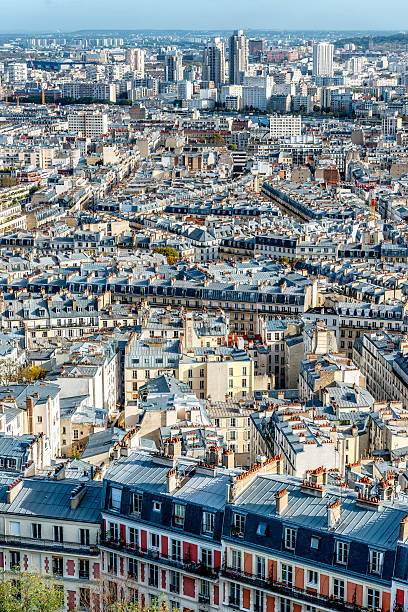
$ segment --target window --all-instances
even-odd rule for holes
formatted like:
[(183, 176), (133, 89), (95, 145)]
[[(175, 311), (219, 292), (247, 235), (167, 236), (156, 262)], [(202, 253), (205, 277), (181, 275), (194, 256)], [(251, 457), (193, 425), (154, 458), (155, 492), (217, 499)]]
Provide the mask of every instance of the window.
[(130, 510), (130, 514), (137, 516), (141, 516), (142, 506), (142, 495), (137, 493), (132, 493), (131, 495)]
[(238, 584), (234, 583), (230, 583), (230, 587), (229, 602), (230, 605), (240, 606), (240, 587)]
[(282, 582), (288, 586), (292, 586), (293, 584), (293, 569), (291, 565), (282, 564)]
[(61, 557), (52, 557), (52, 572), (54, 576), (58, 577), (62, 577), (63, 575), (63, 558)]
[(255, 590), (254, 611), (255, 612), (263, 612), (265, 605), (265, 595), (263, 591)]
[(343, 600), (344, 600), (345, 590), (345, 586), (344, 581), (339, 579), (335, 578), (333, 582), (333, 595), (336, 599)]
[(32, 537), (35, 539), (41, 539), (41, 524), (35, 523), (33, 523), (32, 526)]
[(212, 550), (203, 548), (201, 551), (201, 561), (204, 566), (210, 568), (212, 568), (213, 564), (212, 557)]
[(291, 600), (283, 598), (281, 598), (280, 601), (280, 612), (291, 612)]
[(89, 536), (89, 529), (85, 529), (81, 528), (80, 531), (80, 544), (85, 546), (89, 546), (90, 539)]
[(9, 526), (9, 531), (10, 535), (19, 536), (21, 535), (20, 528), (20, 522), (10, 521)]
[(109, 536), (111, 540), (118, 541), (119, 539), (119, 525), (116, 523), (109, 522), (108, 524), (109, 530)]
[(110, 501), (109, 508), (115, 511), (120, 511), (121, 501), (122, 490), (117, 488), (111, 487), (110, 492)]
[(256, 569), (257, 577), (261, 579), (265, 579), (266, 573), (266, 565), (265, 558), (263, 557), (258, 557), (257, 555), (256, 560)]
[(241, 563), (242, 560), (241, 551), (235, 549), (231, 549), (231, 563), (232, 569), (239, 571), (241, 571), (242, 564)]
[(183, 527), (184, 525), (185, 513), (185, 505), (175, 503), (173, 507), (173, 526), (178, 527)]
[(138, 529), (131, 527), (130, 526), (129, 531), (128, 540), (130, 545), (134, 547), (138, 547), (139, 545), (139, 533)]
[(139, 594), (138, 590), (133, 588), (129, 588), (129, 599), (130, 603), (135, 604), (137, 604), (139, 599)]
[(73, 430), (73, 438), (74, 440), (78, 440), (79, 438), (79, 434), (78, 430), (74, 429), (76, 430)]
[(317, 571), (312, 570), (308, 570), (307, 579), (308, 584), (310, 585), (317, 586), (318, 582), (318, 575)]
[(259, 523), (257, 528), (256, 535), (261, 536), (265, 536), (267, 532), (267, 524), (265, 523)]
[(296, 538), (296, 530), (291, 528), (286, 527), (285, 530), (285, 536), (284, 545), (286, 550), (293, 551), (295, 550)]
[(348, 557), (349, 547), (348, 543), (342, 542), (337, 542), (336, 545), (336, 561), (337, 563), (346, 565), (348, 562)]
[(179, 612), (180, 610), (180, 605), (178, 602), (174, 601), (170, 601), (170, 612)]
[(108, 571), (114, 573), (112, 574), (117, 574), (117, 554), (112, 552), (109, 552), (108, 561)]
[(10, 569), (17, 567), (20, 563), (20, 552), (16, 551), (11, 551), (10, 554)]
[(318, 550), (320, 545), (320, 538), (315, 536), (312, 536), (311, 538), (310, 547), (311, 549), (315, 549)]
[(158, 566), (151, 564), (149, 564), (149, 585), (158, 588)]
[(54, 526), (54, 541), (57, 542), (63, 542), (63, 527), (61, 526)]
[(151, 536), (151, 548), (157, 550), (159, 549), (160, 545), (160, 537), (158, 534), (152, 533)]
[(79, 578), (85, 579), (89, 579), (90, 574), (89, 571), (89, 560), (85, 559), (80, 559), (79, 562)]
[(182, 541), (173, 539), (171, 545), (172, 560), (181, 560), (182, 556), (181, 555), (181, 542)]
[(202, 532), (206, 534), (212, 534), (214, 529), (214, 513), (205, 511), (203, 513), (202, 528)]
[(368, 588), (367, 591), (367, 606), (373, 610), (378, 610), (380, 607), (380, 591), (374, 589)]
[(203, 603), (209, 603), (210, 601), (210, 583), (206, 580), (200, 580), (199, 601)]
[(243, 537), (245, 529), (245, 522), (246, 518), (244, 515), (238, 514), (234, 514), (234, 520), (232, 530), (232, 535), (236, 536), (237, 537)]
[(383, 553), (379, 551), (374, 550), (370, 550), (369, 569), (370, 573), (379, 574), (383, 573), (382, 572), (383, 560)]
[(79, 593), (79, 605), (80, 609), (89, 610), (90, 608), (90, 589), (88, 588), (80, 588)]
[(129, 557), (128, 560), (128, 576), (129, 576), (133, 578), (137, 578), (137, 560), (134, 558)]
[(170, 574), (170, 592), (175, 593), (180, 593), (180, 573), (176, 571), (171, 571)]

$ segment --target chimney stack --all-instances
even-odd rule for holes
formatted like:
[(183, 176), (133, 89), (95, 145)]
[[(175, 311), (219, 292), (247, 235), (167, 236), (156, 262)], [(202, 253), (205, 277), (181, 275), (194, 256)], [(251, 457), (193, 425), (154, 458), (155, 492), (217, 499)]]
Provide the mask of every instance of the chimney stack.
[(28, 433), (30, 434), (34, 434), (34, 402), (32, 397), (27, 397), (26, 400), (27, 415), (28, 429)]
[(399, 530), (399, 541), (404, 543), (408, 536), (408, 515), (401, 520)]
[(341, 514), (341, 505), (339, 499), (336, 499), (333, 503), (329, 503), (327, 507), (327, 511), (328, 525), (329, 528), (333, 528), (340, 518)]
[(286, 488), (282, 490), (278, 491), (275, 495), (276, 503), (276, 510), (277, 514), (281, 514), (286, 507), (288, 503), (288, 499), (289, 493)]
[(230, 450), (224, 450), (222, 456), (222, 464), (225, 468), (229, 469), (233, 469), (235, 466), (235, 464), (234, 451)]
[(23, 486), (23, 479), (20, 477), (19, 479), (15, 481), (10, 485), (9, 485), (7, 493), (7, 504), (11, 504), (21, 490)]
[(166, 484), (167, 492), (171, 494), (172, 493), (177, 489), (178, 483), (178, 470), (175, 468), (168, 471), (166, 479)]

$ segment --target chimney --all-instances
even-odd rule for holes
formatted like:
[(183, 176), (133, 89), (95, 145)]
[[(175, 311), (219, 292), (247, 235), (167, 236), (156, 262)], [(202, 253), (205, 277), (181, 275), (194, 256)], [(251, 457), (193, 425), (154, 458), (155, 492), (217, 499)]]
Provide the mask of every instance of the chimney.
[(340, 518), (341, 514), (341, 505), (339, 499), (336, 499), (333, 503), (329, 503), (327, 507), (327, 512), (328, 526), (329, 528), (333, 528)]
[(7, 503), (10, 504), (14, 501), (18, 494), (21, 490), (23, 486), (23, 479), (19, 478), (10, 485), (9, 485), (7, 493)]
[(277, 514), (281, 514), (286, 507), (288, 503), (288, 499), (289, 493), (286, 488), (282, 490), (278, 491), (275, 495), (276, 503), (276, 510)]
[(120, 449), (120, 456), (123, 456), (128, 457), (130, 454), (130, 450), (129, 446), (125, 443), (126, 444), (121, 444)]
[(222, 456), (222, 464), (225, 468), (229, 469), (233, 469), (235, 466), (235, 462), (234, 451), (230, 450), (224, 450)]
[(177, 437), (173, 437), (167, 440), (166, 439), (165, 450), (165, 455), (168, 456), (181, 456), (182, 452), (182, 445), (181, 438)]
[(86, 493), (85, 483), (81, 483), (79, 486), (74, 489), (71, 493), (70, 500), (71, 510), (75, 510), (79, 505)]
[(178, 472), (176, 468), (175, 468), (168, 471), (166, 479), (166, 484), (167, 492), (171, 494), (172, 493), (177, 489), (178, 483)]
[(34, 402), (32, 397), (27, 397), (26, 400), (27, 417), (28, 427), (28, 433), (30, 434), (34, 434)]
[(399, 530), (399, 541), (404, 543), (408, 536), (408, 515), (401, 520)]
[(54, 473), (54, 479), (59, 480), (65, 479), (66, 469), (67, 465), (63, 463), (59, 463), (55, 468)]

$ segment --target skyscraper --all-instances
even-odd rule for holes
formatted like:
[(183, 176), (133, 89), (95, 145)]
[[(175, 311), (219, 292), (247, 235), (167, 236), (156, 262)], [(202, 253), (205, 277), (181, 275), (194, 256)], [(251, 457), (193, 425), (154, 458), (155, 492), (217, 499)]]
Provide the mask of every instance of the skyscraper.
[(131, 70), (137, 72), (139, 78), (144, 78), (145, 51), (141, 49), (137, 48), (130, 48), (126, 50), (126, 63), (130, 66)]
[(320, 76), (333, 77), (333, 59), (334, 45), (330, 43), (326, 42), (321, 42), (314, 46), (313, 51), (313, 76)]
[(230, 38), (229, 45), (229, 80), (230, 84), (240, 84), (241, 80), (241, 75), (248, 70), (248, 41), (242, 30), (236, 30)]
[(179, 50), (174, 50), (167, 53), (165, 57), (164, 63), (165, 81), (171, 82), (175, 82), (183, 80), (182, 56)]
[(215, 38), (213, 42), (208, 43), (204, 50), (203, 55), (202, 77), (203, 81), (213, 81), (217, 87), (225, 83), (225, 47), (220, 38)]

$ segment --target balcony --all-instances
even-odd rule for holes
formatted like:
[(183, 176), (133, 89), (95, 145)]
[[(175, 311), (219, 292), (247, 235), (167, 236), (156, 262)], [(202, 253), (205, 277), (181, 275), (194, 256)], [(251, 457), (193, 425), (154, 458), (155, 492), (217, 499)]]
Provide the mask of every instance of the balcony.
[(12, 535), (8, 535), (0, 534), (0, 546), (9, 546), (15, 548), (23, 548), (47, 550), (54, 552), (68, 552), (91, 556), (97, 556), (99, 553), (99, 549), (97, 545), (86, 545), (75, 542), (57, 542), (53, 540), (41, 539)]
[(309, 604), (312, 606), (327, 610), (337, 610), (340, 612), (362, 612), (363, 608), (355, 604), (339, 600), (332, 597), (310, 593), (304, 589), (289, 586), (271, 579), (262, 579), (253, 574), (246, 573), (230, 568), (223, 568), (220, 573), (228, 579), (250, 585), (258, 589), (262, 589), (304, 604)]
[(198, 596), (198, 599), (199, 603), (208, 604), (210, 603), (210, 595), (208, 594), (201, 594), (201, 592)]
[(142, 560), (148, 561), (152, 561), (165, 566), (183, 571), (187, 573), (191, 573), (210, 580), (217, 580), (220, 570), (211, 568), (202, 563), (198, 563), (188, 560), (176, 560), (171, 558), (171, 556), (155, 551), (141, 548), (122, 541), (113, 539), (107, 535), (101, 538), (101, 546), (130, 554)]

